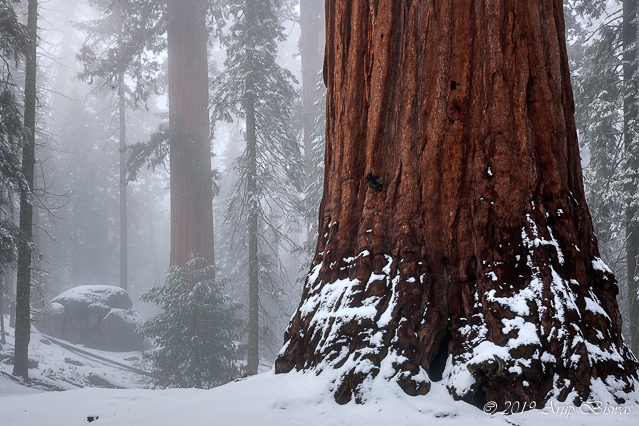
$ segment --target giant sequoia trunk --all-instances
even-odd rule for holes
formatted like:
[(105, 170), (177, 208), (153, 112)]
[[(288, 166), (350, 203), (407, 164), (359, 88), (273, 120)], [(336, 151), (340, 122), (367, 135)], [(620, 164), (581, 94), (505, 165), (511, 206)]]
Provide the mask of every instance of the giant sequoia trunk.
[(170, 144), (171, 230), (171, 244), (170, 265), (183, 267), (192, 255), (206, 259), (209, 264), (214, 264), (212, 205), (211, 163), (209, 133), (208, 102), (207, 32), (206, 23), (206, 2), (199, 0), (168, 0), (168, 14), (169, 20), (167, 32), (168, 54)]
[(320, 211), (320, 236), (313, 264), (304, 288), (301, 303), (286, 332), (285, 345), (276, 361), (276, 373), (305, 368), (332, 375), (336, 401), (365, 400), (369, 389), (381, 382), (395, 382), (409, 395), (427, 394), (433, 381), (443, 380), (454, 396), (479, 405), (489, 401), (541, 402), (551, 397), (584, 399), (591, 395), (593, 382), (600, 383), (621, 400), (636, 384), (637, 364), (622, 339), (615, 278), (600, 259), (584, 195), (565, 42), (562, 0), (326, 0), (327, 40), (324, 75), (327, 86), (327, 135), (325, 189)]

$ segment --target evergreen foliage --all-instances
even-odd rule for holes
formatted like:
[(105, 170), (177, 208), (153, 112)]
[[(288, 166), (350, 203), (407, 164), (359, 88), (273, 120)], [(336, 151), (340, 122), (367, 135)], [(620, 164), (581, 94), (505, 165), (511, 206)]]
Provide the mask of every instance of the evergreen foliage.
[(0, 0), (0, 270), (16, 259), (19, 231), (13, 219), (15, 203), (15, 196), (20, 193), (22, 189), (29, 191), (21, 171), (21, 147), (25, 133), (22, 118), (22, 106), (19, 94), (19, 89), (13, 77), (13, 71), (24, 57), (28, 38), (25, 29), (18, 18), (14, 7), (20, 2), (16, 0)]
[(87, 37), (77, 56), (84, 65), (84, 70), (79, 76), (91, 84), (95, 82), (110, 90), (117, 91), (119, 84), (118, 80), (122, 74), (133, 82), (134, 86), (125, 90), (130, 105), (134, 106), (146, 102), (150, 94), (157, 92), (157, 82), (161, 65), (156, 56), (166, 48), (166, 41), (161, 35), (160, 31), (164, 24), (164, 8), (162, 3), (133, 0), (93, 0), (89, 3), (100, 13), (100, 18), (79, 23), (75, 26), (85, 33)]
[[(246, 148), (237, 160), (234, 167), (238, 179), (226, 213), (226, 221), (236, 232), (234, 242), (242, 247), (247, 258), (249, 302), (249, 359), (248, 372), (257, 372), (257, 334), (268, 330), (273, 331), (274, 317), (284, 317), (290, 314), (282, 283), (288, 281), (287, 273), (278, 256), (278, 245), (295, 245), (288, 236), (298, 224), (302, 204), (299, 196), (303, 191), (303, 166), (298, 135), (292, 125), (291, 108), (297, 95), (291, 84), (295, 81), (291, 73), (277, 64), (278, 43), (286, 39), (277, 14), (282, 8), (281, 1), (233, 0), (228, 2), (229, 10), (234, 22), (225, 38), (228, 44), (225, 69), (214, 81), (213, 106), (213, 120), (233, 121), (234, 116), (244, 120)], [(269, 341), (271, 336), (259, 339), (260, 352), (264, 350), (264, 342)]]
[(204, 259), (192, 258), (184, 267), (172, 267), (164, 285), (153, 288), (141, 296), (141, 300), (159, 305), (164, 311), (145, 322), (140, 331), (153, 340), (158, 347), (150, 354), (156, 383), (164, 387), (182, 387), (210, 388), (226, 383), (238, 375), (238, 360), (242, 354), (239, 344), (244, 326), (236, 316), (240, 306), (223, 293), (225, 281), (211, 279), (213, 266), (204, 266)]
[(636, 353), (639, 349), (639, 317), (637, 284), (639, 280), (637, 270), (639, 251), (639, 138), (638, 102), (639, 82), (637, 56), (636, 0), (619, 0), (611, 2), (592, 0), (572, 0), (565, 3), (565, 8), (570, 12), (567, 16), (568, 34), (577, 40), (570, 50), (576, 113), (575, 117), (582, 150), (587, 161), (584, 172), (586, 194), (603, 259), (610, 266), (622, 285), (620, 308), (632, 348)]
[(304, 267), (303, 276), (305, 277), (310, 267), (311, 258), (314, 253), (318, 234), (318, 227), (319, 209), (323, 193), (324, 181), (324, 167), (326, 119), (326, 88), (321, 80), (316, 87), (316, 91), (318, 99), (316, 103), (316, 108), (319, 113), (314, 119), (315, 127), (312, 137), (311, 163), (310, 174), (307, 178), (308, 185), (306, 187), (305, 193), (306, 205), (312, 207), (306, 210), (306, 218), (309, 222), (311, 227), (310, 232), (314, 237), (312, 241), (306, 241), (304, 251), (309, 258), (309, 262)]
[[(626, 276), (619, 264), (623, 256), (622, 244), (624, 237), (624, 212), (625, 208), (622, 182), (624, 173), (623, 106), (623, 79), (620, 73), (622, 63), (620, 34), (616, 25), (601, 27), (590, 45), (584, 40), (589, 34), (582, 32), (572, 51), (581, 46), (584, 51), (573, 64), (573, 80), (576, 108), (576, 123), (579, 130), (582, 149), (587, 153), (589, 161), (584, 169), (585, 187), (594, 225), (605, 260), (611, 266), (619, 265), (615, 271), (617, 276)], [(588, 5), (582, 3), (580, 11)], [(580, 25), (577, 21), (572, 25)]]

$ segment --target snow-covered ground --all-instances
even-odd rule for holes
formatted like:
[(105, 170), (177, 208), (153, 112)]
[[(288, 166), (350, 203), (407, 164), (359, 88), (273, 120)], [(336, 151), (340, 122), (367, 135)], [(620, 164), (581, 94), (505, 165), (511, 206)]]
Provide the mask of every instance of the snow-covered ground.
[[(639, 424), (639, 406), (626, 404), (614, 414), (589, 406), (575, 407), (554, 401), (543, 410), (534, 410), (506, 416), (499, 413), (489, 415), (470, 405), (453, 400), (442, 385), (435, 382), (428, 396), (410, 397), (403, 394), (396, 385), (383, 389), (364, 405), (349, 404), (342, 406), (336, 404), (328, 391), (327, 381), (312, 374), (294, 373), (276, 375), (272, 371), (209, 390), (182, 389), (162, 390), (140, 389), (146, 385), (144, 377), (77, 354), (54, 343), (46, 344), (47, 337), (34, 331), (30, 352), (39, 362), (38, 367), (30, 370), (30, 376), (45, 384), (73, 390), (48, 392), (16, 384), (4, 374), (0, 374), (0, 417), (2, 425), (34, 426), (38, 425), (63, 426), (86, 425), (89, 418), (95, 419), (95, 426), (176, 426), (180, 425), (197, 426), (286, 426), (290, 425), (321, 426), (341, 425), (364, 426), (471, 425), (581, 425), (590, 426)], [(112, 353), (89, 350), (94, 354), (139, 367), (139, 362), (131, 359), (142, 356), (138, 353)], [(129, 389), (111, 389), (92, 387), (77, 389), (77, 385), (99, 386), (100, 380), (93, 383), (87, 378), (91, 375), (101, 377), (108, 383)], [(12, 367), (6, 361), (0, 363), (0, 371), (9, 374)], [(0, 354), (12, 349), (10, 344), (1, 349)], [(9, 329), (9, 344), (13, 339), (13, 330)], [(82, 365), (70, 364), (69, 360)]]
[(40, 391), (57, 390), (70, 390), (88, 387), (123, 388), (149, 388), (149, 378), (141, 374), (137, 374), (131, 370), (144, 370), (142, 352), (109, 352), (86, 348), (81, 345), (74, 345), (45, 335), (32, 328), (29, 350), (29, 374), (33, 382), (32, 387), (19, 386), (10, 378), (13, 368), (12, 362), (14, 335), (14, 329), (8, 326), (8, 315), (5, 322), (7, 343), (0, 348), (0, 397), (21, 393), (36, 393)]

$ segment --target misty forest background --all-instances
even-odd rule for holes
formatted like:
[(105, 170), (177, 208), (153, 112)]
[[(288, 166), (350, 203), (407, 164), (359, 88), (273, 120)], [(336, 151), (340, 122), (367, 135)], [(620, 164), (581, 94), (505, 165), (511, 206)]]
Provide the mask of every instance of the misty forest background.
[[(139, 300), (141, 295), (166, 281), (170, 249), (170, 222), (167, 130), (168, 112), (165, 37), (159, 29), (152, 38), (134, 40), (145, 47), (140, 55), (130, 57), (127, 68), (117, 71), (114, 47), (135, 19), (118, 9), (125, 0), (47, 0), (39, 2), (37, 76), (36, 163), (33, 196), (34, 247), (31, 305), (34, 311), (45, 309), (47, 301), (66, 290), (79, 285), (124, 285), (145, 319), (161, 312), (157, 305)], [(209, 39), (209, 80), (214, 197), (213, 206), (216, 278), (226, 280), (225, 291), (238, 308), (234, 314), (246, 330), (249, 299), (249, 232), (251, 213), (257, 210), (259, 274), (259, 364), (262, 371), (270, 368), (280, 348), (285, 327), (298, 304), (302, 286), (315, 246), (318, 210), (323, 184), (324, 87), (321, 80), (323, 44), (323, 0), (283, 0), (267, 2), (227, 0), (225, 13), (214, 16)], [(619, 304), (624, 323), (624, 333), (635, 354), (639, 354), (639, 328), (636, 306), (639, 295), (627, 290), (636, 287), (637, 242), (632, 238), (638, 222), (639, 126), (638, 111), (637, 37), (624, 32), (635, 20), (636, 1), (573, 0), (564, 2), (566, 29), (586, 193), (601, 253), (620, 284)], [(3, 166), (0, 182), (0, 219), (2, 223), (2, 267), (0, 274), (5, 310), (15, 299), (16, 275), (16, 239), (12, 237), (19, 219), (20, 192), (8, 172), (20, 157), (20, 145), (8, 136), (8, 111), (3, 103), (0, 130)], [(252, 43), (261, 46), (257, 52), (276, 52), (277, 70), (263, 76), (264, 88), (256, 81), (257, 120), (262, 129), (257, 169), (247, 164), (247, 113), (238, 97), (238, 84), (251, 70), (243, 69), (245, 48)], [(17, 103), (21, 105), (24, 87), (24, 60), (19, 53), (14, 59), (1, 44), (0, 102), (6, 102), (9, 91), (15, 93)], [(120, 274), (121, 166), (126, 174), (126, 276)], [(10, 9), (26, 24), (26, 2), (0, 0), (0, 31)], [(253, 14), (270, 24), (255, 32), (246, 20)], [(242, 331), (241, 343), (246, 346), (246, 331)]]

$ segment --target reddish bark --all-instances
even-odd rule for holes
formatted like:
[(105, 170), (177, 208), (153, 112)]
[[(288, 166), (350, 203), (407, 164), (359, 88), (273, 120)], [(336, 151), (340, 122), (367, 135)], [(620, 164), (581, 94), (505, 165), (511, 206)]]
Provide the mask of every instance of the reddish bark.
[(564, 34), (563, 8), (561, 0), (378, 0), (326, 1), (327, 39), (324, 76), (328, 87), (326, 173), (320, 216), (320, 239), (301, 303), (285, 335), (286, 344), (276, 362), (276, 373), (297, 369), (338, 370), (334, 393), (337, 402), (364, 401), (372, 377), (395, 382), (409, 395), (427, 394), (431, 380), (444, 380), (453, 396), (481, 406), (487, 401), (542, 402), (553, 396), (563, 401), (573, 391), (583, 400), (591, 395), (591, 381), (601, 379), (619, 400), (636, 385), (637, 364), (622, 340), (614, 276), (601, 264), (584, 195)]
[(201, 0), (168, 0), (169, 23), (167, 31), (168, 59), (170, 143), (171, 193), (171, 244), (170, 265), (183, 267), (192, 255), (206, 259), (210, 265), (214, 263), (212, 206), (211, 158), (210, 153), (208, 106), (208, 85), (206, 3)]

